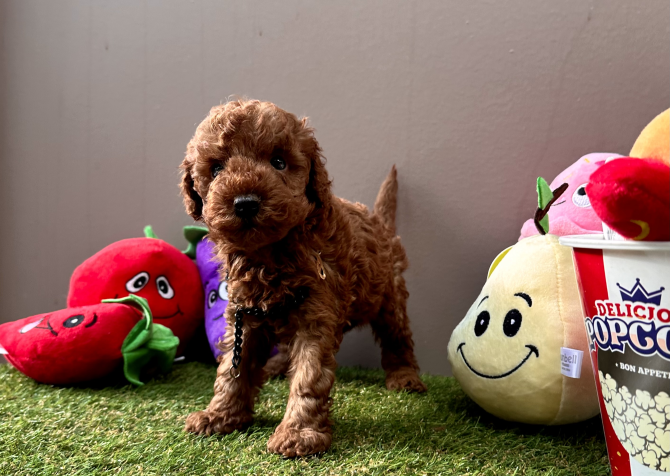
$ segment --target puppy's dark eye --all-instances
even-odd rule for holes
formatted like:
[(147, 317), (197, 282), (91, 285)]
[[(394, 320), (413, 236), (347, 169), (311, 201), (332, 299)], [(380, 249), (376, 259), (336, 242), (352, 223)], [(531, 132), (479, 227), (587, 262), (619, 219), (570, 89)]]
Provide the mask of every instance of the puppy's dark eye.
[(217, 163), (218, 164), (214, 164), (211, 169), (211, 173), (213, 178), (216, 178), (221, 171), (222, 171), (224, 167), (223, 164)]
[(281, 156), (281, 155), (275, 153), (271, 159), (270, 162), (273, 167), (278, 170), (284, 170), (286, 167), (286, 163), (282, 157)]

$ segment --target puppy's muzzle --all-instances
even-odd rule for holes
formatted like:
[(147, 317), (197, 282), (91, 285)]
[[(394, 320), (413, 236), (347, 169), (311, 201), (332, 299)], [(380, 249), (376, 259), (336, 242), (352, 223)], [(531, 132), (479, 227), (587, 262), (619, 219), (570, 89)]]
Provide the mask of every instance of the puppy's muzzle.
[(234, 205), (235, 215), (240, 218), (247, 219), (253, 218), (254, 216), (258, 214), (260, 207), (260, 198), (256, 195), (252, 194), (248, 195), (237, 196), (234, 200)]

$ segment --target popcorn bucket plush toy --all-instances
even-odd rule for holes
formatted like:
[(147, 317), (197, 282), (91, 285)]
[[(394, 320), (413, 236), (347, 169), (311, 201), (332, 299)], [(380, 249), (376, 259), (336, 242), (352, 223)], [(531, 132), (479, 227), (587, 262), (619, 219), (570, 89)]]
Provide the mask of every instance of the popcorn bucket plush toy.
[(448, 356), (454, 375), (466, 393), (486, 411), (502, 419), (533, 424), (557, 425), (577, 422), (595, 416), (598, 412), (597, 395), (590, 360), (584, 356), (588, 348), (570, 248), (559, 245), (557, 236), (546, 233), (549, 228), (547, 210), (565, 190), (566, 184), (554, 194), (544, 180), (538, 179), (539, 207), (535, 221), (542, 233), (525, 239), (500, 253), (491, 266), (486, 283), (464, 318), (455, 329), (448, 345)]
[(592, 175), (587, 190), (596, 212), (607, 226), (605, 235), (561, 237), (561, 243), (572, 246), (584, 312), (591, 359), (597, 375), (601, 413), (612, 474), (616, 476), (670, 475), (670, 338), (670, 137), (670, 109), (652, 120), (639, 136), (628, 158), (613, 160)]

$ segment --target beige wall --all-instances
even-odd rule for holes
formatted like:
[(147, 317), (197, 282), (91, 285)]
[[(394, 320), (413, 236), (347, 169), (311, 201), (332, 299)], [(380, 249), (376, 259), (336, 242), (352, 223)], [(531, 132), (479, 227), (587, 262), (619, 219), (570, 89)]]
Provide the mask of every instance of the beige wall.
[[(337, 194), (370, 205), (391, 164), (397, 163), (400, 176), (399, 228), (412, 264), (407, 276), (411, 296), (410, 309), (419, 361), (424, 371), (447, 375), (446, 346), (449, 335), (478, 293), (492, 258), (517, 238), (522, 222), (534, 213), (534, 179), (540, 174), (550, 179), (581, 155), (593, 151), (627, 152), (642, 126), (670, 103), (670, 4), (667, 0), (623, 1), (545, 0), (471, 1), (461, 0), (303, 2), (299, 1), (67, 1), (7, 0), (0, 2), (0, 190), (2, 227), (0, 237), (0, 322), (64, 307), (70, 273), (78, 263), (112, 241), (137, 235), (150, 222), (159, 236), (182, 247), (181, 226), (189, 223), (177, 192), (178, 165), (194, 128), (212, 106), (234, 93), (272, 101), (293, 112), (310, 116), (326, 156)], [(378, 365), (379, 355), (367, 330), (348, 335), (340, 355), (342, 364)]]

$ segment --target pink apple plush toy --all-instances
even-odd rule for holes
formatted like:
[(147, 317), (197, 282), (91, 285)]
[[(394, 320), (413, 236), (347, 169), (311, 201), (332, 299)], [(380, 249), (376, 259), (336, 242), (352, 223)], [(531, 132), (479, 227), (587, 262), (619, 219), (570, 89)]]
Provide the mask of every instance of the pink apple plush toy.
[[(579, 234), (593, 234), (602, 233), (602, 222), (593, 209), (586, 193), (585, 188), (589, 181), (591, 174), (600, 168), (608, 158), (622, 156), (612, 153), (591, 153), (582, 157), (558, 175), (550, 184), (550, 188), (554, 190), (564, 183), (568, 183), (568, 188), (563, 194), (560, 200), (553, 204), (548, 214), (550, 227), (549, 233), (554, 235), (561, 236)], [(537, 234), (537, 230), (532, 219), (524, 222), (519, 240)]]

